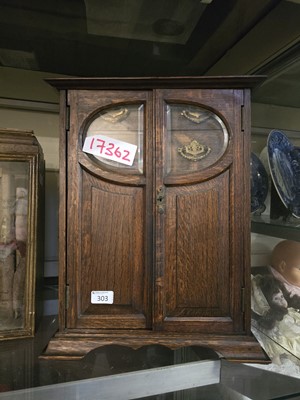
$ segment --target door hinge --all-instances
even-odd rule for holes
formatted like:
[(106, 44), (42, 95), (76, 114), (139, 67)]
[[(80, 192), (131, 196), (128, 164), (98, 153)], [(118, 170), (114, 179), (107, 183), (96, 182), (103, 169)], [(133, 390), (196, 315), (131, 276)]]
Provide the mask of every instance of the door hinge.
[(245, 294), (246, 292), (244, 287), (242, 287), (241, 290), (241, 312), (244, 313), (245, 311)]
[(69, 305), (69, 285), (66, 285), (65, 290), (65, 309), (68, 309)]
[(70, 130), (70, 106), (68, 105), (66, 105), (65, 110), (65, 130), (68, 131)]
[(245, 128), (244, 127), (244, 119), (245, 117), (244, 112), (245, 110), (244, 105), (241, 105), (241, 132), (244, 132)]

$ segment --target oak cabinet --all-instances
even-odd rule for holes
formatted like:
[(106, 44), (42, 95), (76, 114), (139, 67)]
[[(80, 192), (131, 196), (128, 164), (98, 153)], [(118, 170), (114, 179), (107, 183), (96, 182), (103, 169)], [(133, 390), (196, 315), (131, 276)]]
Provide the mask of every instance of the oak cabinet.
[(265, 359), (264, 354), (250, 332), (250, 271), (249, 267), (250, 219), (249, 157), (250, 151), (250, 87), (259, 82), (260, 77), (217, 77), (187, 78), (109, 78), (57, 79), (48, 81), (60, 90), (61, 103), (60, 178), (60, 272), (59, 276), (60, 310), (60, 325), (58, 333), (51, 340), (45, 352), (46, 357), (80, 357), (96, 347), (112, 343), (138, 347), (148, 344), (157, 343), (175, 348), (188, 345), (203, 345), (211, 348), (230, 359)]

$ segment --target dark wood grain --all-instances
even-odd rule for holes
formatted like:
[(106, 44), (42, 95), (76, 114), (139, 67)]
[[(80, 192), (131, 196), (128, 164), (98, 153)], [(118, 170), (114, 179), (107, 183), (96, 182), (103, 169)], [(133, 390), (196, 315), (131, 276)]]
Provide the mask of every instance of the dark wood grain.
[(206, 88), (210, 89), (233, 88), (251, 88), (263, 82), (266, 78), (266, 76), (252, 75), (254, 76), (242, 76), (189, 76), (167, 77), (121, 77), (116, 78), (112, 77), (82, 78), (67, 78), (45, 79), (48, 83), (61, 90), (66, 89), (109, 89), (122, 89), (127, 90), (131, 89), (140, 90), (158, 88), (181, 88), (185, 89), (192, 88)]
[(93, 332), (68, 332), (64, 333), (59, 333), (54, 336), (50, 342), (45, 353), (41, 357), (47, 359), (79, 359), (83, 357), (92, 350), (102, 346), (117, 344), (121, 346), (127, 346), (135, 349), (152, 344), (165, 346), (174, 349), (189, 346), (198, 346), (210, 348), (217, 352), (220, 356), (232, 361), (245, 362), (252, 362), (269, 363), (268, 358), (256, 340), (250, 336), (237, 335), (233, 336), (209, 334), (175, 334), (150, 331), (145, 334), (145, 332), (109, 331), (97, 333)]

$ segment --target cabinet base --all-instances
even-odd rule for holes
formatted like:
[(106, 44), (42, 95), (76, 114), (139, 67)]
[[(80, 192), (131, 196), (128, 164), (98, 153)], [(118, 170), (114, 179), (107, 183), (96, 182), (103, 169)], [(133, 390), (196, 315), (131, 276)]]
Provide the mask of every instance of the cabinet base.
[(194, 334), (175, 334), (163, 332), (147, 333), (132, 331), (121, 332), (117, 331), (107, 331), (104, 333), (94, 333), (72, 332), (69, 331), (65, 332), (58, 332), (50, 341), (44, 352), (40, 357), (44, 359), (59, 359), (63, 360), (80, 359), (91, 351), (103, 346), (112, 345), (126, 346), (135, 349), (145, 346), (152, 345), (161, 345), (173, 349), (190, 346), (197, 346), (211, 349), (217, 353), (219, 357), (224, 358), (230, 361), (247, 362), (266, 363), (270, 362), (269, 358), (253, 336), (247, 336), (239, 335), (235, 336)]

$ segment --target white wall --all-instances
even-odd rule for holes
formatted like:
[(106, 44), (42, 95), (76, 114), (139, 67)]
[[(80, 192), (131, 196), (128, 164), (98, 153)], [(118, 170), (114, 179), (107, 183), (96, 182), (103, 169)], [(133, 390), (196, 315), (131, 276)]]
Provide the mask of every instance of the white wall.
[(44, 79), (54, 77), (54, 75), (39, 72), (27, 71), (10, 68), (0, 67), (0, 128), (8, 128), (28, 130), (33, 130), (43, 149), (46, 165), (46, 169), (58, 170), (58, 146), (59, 124), (59, 106), (58, 108), (59, 96), (57, 90), (50, 86)]
[(282, 130), (291, 140), (293, 144), (300, 145), (300, 109), (264, 104), (252, 103), (252, 151), (253, 151), (259, 154), (266, 145), (268, 135), (272, 129)]
[(58, 114), (29, 110), (25, 110), (9, 108), (2, 106), (0, 109), (0, 128), (10, 128), (24, 130), (33, 130), (35, 135), (37, 138), (43, 149), (46, 166), (46, 169), (54, 170), (58, 170), (58, 149), (59, 147), (58, 143), (59, 121)]
[(17, 69), (5, 67), (0, 67), (0, 98), (17, 99), (53, 103), (58, 103), (58, 94), (55, 88), (52, 87), (44, 81), (48, 78), (62, 77), (62, 75)]

